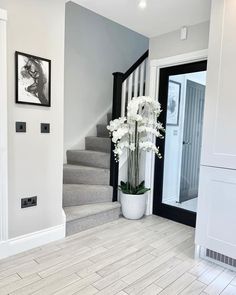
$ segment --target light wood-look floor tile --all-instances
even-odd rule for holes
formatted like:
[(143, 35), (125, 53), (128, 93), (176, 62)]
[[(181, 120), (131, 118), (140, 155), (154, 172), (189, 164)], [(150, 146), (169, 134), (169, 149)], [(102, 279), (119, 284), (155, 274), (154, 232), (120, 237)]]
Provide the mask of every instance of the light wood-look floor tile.
[(93, 228), (57, 242), (34, 249), (0, 261), (0, 295), (52, 295), (114, 295), (154, 295), (158, 294), (165, 295), (215, 295), (219, 294), (228, 295), (236, 295), (236, 273), (223, 268), (207, 261), (194, 259), (194, 229), (160, 217), (152, 216), (136, 221), (127, 220), (122, 218), (116, 221)]
[(210, 284), (204, 291), (208, 294), (211, 295), (217, 295), (221, 293), (230, 283), (234, 278), (235, 277), (235, 273), (229, 270), (225, 270), (213, 281)]
[(224, 295), (235, 295), (236, 293), (236, 287), (232, 285), (228, 285), (223, 291), (221, 294)]

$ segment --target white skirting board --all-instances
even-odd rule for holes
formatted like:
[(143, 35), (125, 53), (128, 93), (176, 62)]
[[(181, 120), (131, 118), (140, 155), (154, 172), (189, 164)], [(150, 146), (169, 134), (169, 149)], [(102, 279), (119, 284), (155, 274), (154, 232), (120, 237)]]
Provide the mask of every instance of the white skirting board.
[(49, 243), (55, 241), (62, 239), (65, 237), (65, 223), (63, 223), (63, 224), (32, 233), (17, 237), (6, 241), (0, 242), (0, 259), (2, 259), (22, 252), (41, 246)]

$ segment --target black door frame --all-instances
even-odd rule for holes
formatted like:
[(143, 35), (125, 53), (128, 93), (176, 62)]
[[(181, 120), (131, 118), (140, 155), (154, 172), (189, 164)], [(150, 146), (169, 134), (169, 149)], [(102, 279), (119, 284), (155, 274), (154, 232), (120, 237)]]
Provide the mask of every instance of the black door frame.
[[(187, 210), (162, 203), (163, 184), (164, 172), (165, 150), (165, 139), (157, 139), (156, 145), (160, 147), (160, 151), (162, 155), (162, 159), (155, 157), (154, 180), (153, 205), (153, 214), (161, 216), (169, 219), (175, 221), (194, 227), (196, 226), (196, 213)], [(207, 71), (207, 60), (202, 61), (183, 64), (180, 65), (162, 68), (160, 69), (159, 84), (159, 93), (158, 98), (162, 108), (162, 112), (159, 119), (163, 124), (166, 128), (167, 103), (168, 95), (168, 86), (169, 76), (174, 75), (185, 74), (194, 72)]]

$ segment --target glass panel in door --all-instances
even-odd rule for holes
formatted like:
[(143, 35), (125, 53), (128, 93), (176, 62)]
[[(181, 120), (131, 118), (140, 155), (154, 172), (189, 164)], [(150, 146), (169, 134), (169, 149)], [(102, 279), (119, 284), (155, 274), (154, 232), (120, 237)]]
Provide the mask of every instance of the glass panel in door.
[(198, 187), (199, 179), (200, 159), (202, 139), (202, 131), (205, 93), (206, 75), (206, 71), (169, 76), (168, 87), (168, 97), (167, 106), (166, 125), (165, 148), (164, 170), (162, 203), (187, 210), (196, 212), (197, 208)]

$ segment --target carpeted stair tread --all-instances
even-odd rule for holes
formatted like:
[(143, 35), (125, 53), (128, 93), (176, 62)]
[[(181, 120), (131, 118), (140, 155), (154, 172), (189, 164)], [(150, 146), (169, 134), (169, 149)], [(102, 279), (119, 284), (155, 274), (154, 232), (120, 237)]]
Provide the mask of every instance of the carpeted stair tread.
[(67, 160), (68, 164), (72, 164), (86, 166), (93, 167), (104, 168), (108, 169), (110, 166), (110, 155), (111, 154), (98, 151), (80, 150), (68, 150), (67, 153)]
[(90, 228), (118, 219), (120, 215), (120, 204), (117, 202), (105, 202), (105, 203), (77, 206), (63, 207), (66, 215), (66, 236), (71, 235)]
[(120, 215), (120, 204), (117, 202), (112, 202), (113, 194), (113, 188), (110, 184), (110, 163), (111, 141), (107, 127), (112, 119), (112, 113), (107, 113), (107, 124), (97, 124), (97, 136), (89, 136), (85, 138), (85, 150), (67, 150), (67, 163), (69, 164), (64, 165), (63, 174), (63, 206), (66, 216), (66, 234), (71, 235), (90, 228), (118, 219)]
[(65, 166), (64, 164), (63, 175), (63, 183), (66, 184), (80, 184), (109, 185), (110, 175), (110, 170), (108, 169), (93, 167), (84, 166), (78, 165), (74, 165), (66, 164)]
[(63, 187), (63, 206), (77, 206), (95, 203), (113, 202), (112, 201), (113, 188), (111, 186), (101, 185), (76, 184), (64, 184)]
[(105, 203), (91, 204), (78, 206), (74, 206), (64, 207), (64, 209), (66, 216), (66, 221), (68, 221), (68, 222), (73, 220), (83, 218), (103, 212), (110, 210), (116, 209), (121, 207), (121, 205), (117, 202), (103, 202)]
[(110, 153), (111, 147), (111, 142), (110, 138), (104, 137), (90, 136), (85, 138), (85, 146), (86, 150), (101, 151), (101, 152)]
[(109, 132), (107, 128), (107, 125), (102, 124), (98, 124), (97, 127), (97, 136), (100, 137), (104, 137), (108, 138), (109, 136)]
[(112, 119), (112, 113), (108, 113), (107, 116), (107, 123), (109, 124)]

